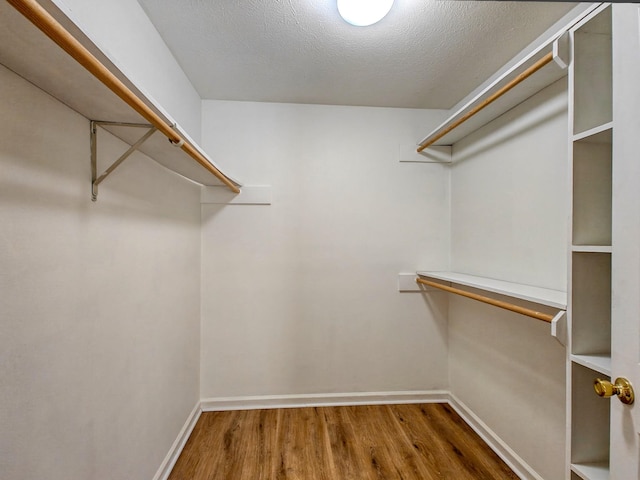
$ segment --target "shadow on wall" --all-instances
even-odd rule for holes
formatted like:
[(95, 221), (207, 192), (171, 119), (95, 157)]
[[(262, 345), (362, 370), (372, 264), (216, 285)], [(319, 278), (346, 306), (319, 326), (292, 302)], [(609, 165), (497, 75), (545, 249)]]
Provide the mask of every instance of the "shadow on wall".
[(75, 210), (79, 215), (112, 216), (134, 221), (143, 221), (150, 218), (168, 220), (175, 224), (192, 223), (192, 219), (184, 218), (184, 203), (174, 201), (189, 189), (193, 190), (194, 208), (199, 197), (199, 186), (189, 184), (173, 174), (142, 154), (135, 154), (101, 185), (97, 202), (91, 202), (91, 181), (89, 165), (89, 152), (82, 159), (66, 157), (62, 160), (48, 161), (45, 169), (41, 169), (42, 162), (24, 164), (30, 159), (26, 158), (20, 163), (5, 162), (6, 156), (2, 154), (0, 163), (3, 173), (0, 179), (0, 199), (5, 206), (11, 206), (24, 210), (45, 208), (49, 210), (66, 211)]
[[(101, 185), (97, 204), (90, 201), (91, 171), (88, 120), (6, 69), (0, 67), (0, 105), (6, 114), (0, 117), (0, 128), (5, 134), (0, 141), (0, 202), (6, 206), (13, 206), (19, 211), (42, 209), (73, 212), (77, 215), (108, 215), (129, 216), (142, 222), (146, 218), (167, 219), (175, 223), (184, 223), (184, 197), (191, 189), (195, 214), (199, 196), (199, 187), (181, 178), (140, 153), (135, 153), (127, 160)], [(104, 132), (99, 143), (98, 170), (102, 172), (129, 147), (109, 133)]]
[(447, 341), (448, 337), (448, 326), (449, 304), (448, 298), (449, 294), (443, 291), (431, 290), (420, 293), (426, 308), (425, 313), (430, 312), (433, 319), (437, 319), (436, 324), (439, 335)]
[(473, 158), (491, 150), (513, 138), (529, 134), (537, 128), (546, 124), (553, 119), (565, 115), (567, 111), (567, 79), (563, 78), (535, 95), (535, 100), (529, 99), (505, 113), (490, 123), (484, 126), (469, 136), (472, 140), (462, 151), (454, 145), (454, 165)]

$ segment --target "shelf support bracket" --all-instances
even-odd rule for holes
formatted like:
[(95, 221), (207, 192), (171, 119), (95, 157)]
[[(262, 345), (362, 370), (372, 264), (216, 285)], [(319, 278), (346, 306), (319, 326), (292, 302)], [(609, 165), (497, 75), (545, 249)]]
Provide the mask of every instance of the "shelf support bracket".
[(566, 311), (562, 310), (557, 313), (551, 322), (551, 335), (562, 345), (566, 347), (568, 346), (568, 333)]
[[(141, 146), (157, 129), (155, 126), (144, 124), (92, 121), (90, 123), (91, 166), (91, 198), (93, 202), (97, 201), (98, 190), (98, 186), (120, 165), (133, 153), (138, 150)], [(108, 125), (123, 127), (142, 128), (148, 128), (149, 130), (125, 152), (109, 167), (99, 176), (97, 174), (97, 126)]]

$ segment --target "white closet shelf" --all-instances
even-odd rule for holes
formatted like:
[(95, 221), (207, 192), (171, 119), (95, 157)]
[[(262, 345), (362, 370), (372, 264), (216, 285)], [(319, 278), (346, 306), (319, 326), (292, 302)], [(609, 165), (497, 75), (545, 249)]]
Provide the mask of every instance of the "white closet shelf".
[(607, 461), (603, 462), (599, 462), (583, 464), (572, 464), (571, 469), (574, 473), (584, 480), (609, 480), (610, 476), (609, 465)]
[[(30, 21), (7, 2), (0, 2), (0, 63), (88, 119), (121, 124), (146, 124), (150, 123), (60, 47)], [(174, 145), (161, 133), (154, 134), (137, 149), (176, 173), (202, 185), (225, 185), (235, 190), (242, 184), (224, 173), (154, 99), (132, 81), (106, 52), (101, 51), (72, 19), (52, 2), (45, 0), (36, 5), (41, 8), (66, 30), (66, 34), (74, 39), (139, 99), (141, 103), (172, 129), (176, 136), (184, 140), (184, 148), (192, 150), (189, 155), (178, 146)], [(134, 144), (140, 136), (140, 130), (113, 125), (104, 125), (103, 128), (130, 145)], [(222, 180), (216, 178), (215, 174), (221, 174)], [(196, 162), (195, 157), (199, 157), (202, 164)], [(35, 2), (17, 2), (30, 5)]]
[(612, 245), (572, 245), (571, 249), (572, 252), (585, 253), (612, 253)]
[(547, 306), (564, 310), (567, 308), (567, 296), (566, 292), (493, 279), (454, 272), (442, 271), (438, 272), (426, 271), (417, 271), (417, 276), (424, 277), (440, 280), (470, 287), (485, 291), (507, 296)]
[(594, 354), (590, 355), (571, 355), (571, 361), (601, 373), (610, 377), (611, 375), (611, 356), (606, 354)]
[(590, 143), (611, 144), (612, 140), (613, 122), (607, 122), (607, 123), (597, 126), (583, 132), (573, 135), (573, 141), (576, 142)]
[[(430, 144), (438, 146), (451, 145), (455, 143), (524, 101), (543, 89), (567, 75), (567, 67), (569, 63), (569, 34), (565, 32), (539, 47), (507, 70), (478, 93), (454, 113), (444, 122), (423, 139), (418, 142), (419, 147)], [(552, 56), (552, 60), (523, 80), (519, 79), (548, 56)], [(516, 83), (514, 87), (506, 90), (510, 85)], [(500, 92), (507, 90), (504, 94)]]

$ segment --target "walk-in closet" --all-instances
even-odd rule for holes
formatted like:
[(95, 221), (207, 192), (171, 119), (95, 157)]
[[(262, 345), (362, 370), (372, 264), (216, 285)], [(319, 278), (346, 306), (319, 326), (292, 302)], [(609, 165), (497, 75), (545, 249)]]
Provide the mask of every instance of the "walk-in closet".
[(57, 0), (0, 0), (0, 480), (417, 479), (633, 480), (640, 478), (640, 416), (634, 392), (640, 381), (640, 3), (399, 0), (359, 3), (382, 8), (378, 19), (357, 20), (348, 0), (281, 1)]

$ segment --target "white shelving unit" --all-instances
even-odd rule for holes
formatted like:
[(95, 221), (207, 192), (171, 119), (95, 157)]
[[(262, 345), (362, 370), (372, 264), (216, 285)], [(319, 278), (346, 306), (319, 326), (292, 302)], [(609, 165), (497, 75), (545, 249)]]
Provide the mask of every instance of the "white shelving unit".
[[(600, 399), (593, 390), (593, 381), (597, 378), (610, 379), (612, 372), (611, 351), (611, 258), (613, 253), (612, 238), (612, 148), (615, 125), (612, 116), (612, 24), (610, 4), (595, 5), (564, 35), (530, 55), (484, 89), (419, 143), (443, 146), (453, 144), (566, 74), (561, 67), (571, 59), (569, 71), (569, 165), (571, 190), (570, 239), (567, 248), (569, 270), (567, 292), (551, 290), (455, 272), (418, 271), (418, 276), (481, 291), (493, 296), (500, 295), (550, 308), (567, 309), (566, 323), (557, 323), (551, 332), (560, 332), (567, 349), (567, 453), (566, 478), (573, 480), (609, 480), (609, 462), (610, 402)], [(452, 127), (517, 75), (539, 60), (550, 47), (555, 53), (562, 52), (557, 62), (551, 63), (478, 113), (450, 131)]]
[(553, 54), (553, 60), (535, 73), (504, 94), (464, 122), (450, 131), (432, 144), (436, 146), (451, 145), (518, 105), (546, 87), (567, 75), (567, 67), (569, 63), (569, 41), (568, 34), (562, 34), (536, 49), (510, 68), (479, 92), (444, 122), (417, 144), (423, 144), (434, 138), (464, 117), (477, 106), (481, 104), (506, 85), (548, 54)]
[[(612, 235), (612, 142), (615, 126), (612, 120), (612, 48), (611, 5), (595, 6), (569, 30), (568, 51), (560, 58), (571, 58), (569, 73), (569, 164), (571, 187), (571, 225), (568, 252), (568, 286), (567, 293), (454, 272), (418, 271), (420, 277), (463, 286), (493, 295), (501, 295), (547, 307), (567, 309), (566, 324), (557, 324), (552, 332), (565, 328), (569, 331), (555, 336), (566, 338), (567, 354), (567, 428), (568, 454), (566, 478), (573, 480), (609, 480), (609, 462), (610, 402), (600, 399), (593, 390), (594, 378), (611, 379), (611, 279)], [(504, 112), (506, 105), (514, 106), (566, 73), (557, 65), (549, 64), (546, 73), (537, 73), (467, 121), (435, 141), (432, 145), (451, 145)], [(435, 139), (508, 81), (516, 69), (524, 69), (541, 57), (547, 44), (490, 85), (419, 143), (424, 144)], [(554, 48), (558, 51), (565, 47), (566, 36), (561, 36)]]
[[(148, 122), (30, 22), (7, 2), (0, 2), (0, 63), (90, 120), (106, 122), (144, 124)], [(217, 170), (222, 171), (160, 105), (142, 89), (128, 78), (107, 54), (101, 51), (83, 31), (56, 6), (50, 1), (42, 5), (75, 39), (95, 57), (148, 107), (174, 129), (186, 142), (190, 144)], [(209, 171), (171, 143), (161, 133), (154, 133), (138, 150), (180, 175), (202, 185), (223, 185), (220, 181)], [(132, 146), (141, 136), (140, 130), (112, 125), (102, 127)], [(223, 173), (223, 175), (238, 187), (242, 184)]]
[[(558, 340), (562, 345), (566, 346), (568, 342), (568, 335), (566, 318), (567, 296), (565, 292), (488, 278), (453, 272), (445, 272), (417, 271), (416, 275), (424, 280), (435, 280), (442, 284), (454, 284), (467, 287), (473, 290), (479, 290), (482, 295), (478, 296), (467, 289), (460, 290), (456, 288), (450, 290), (451, 285), (442, 285), (442, 289), (502, 308), (550, 322), (551, 327), (550, 334)], [(499, 298), (490, 297), (503, 296), (513, 299), (506, 302)], [(535, 309), (530, 308), (530, 303), (535, 304)], [(433, 283), (427, 283), (431, 287), (437, 287)]]
[(442, 272), (418, 271), (417, 274), (421, 277), (430, 278), (474, 288), (487, 292), (493, 293), (542, 305), (563, 310), (567, 308), (567, 296), (566, 292), (515, 283), (489, 278), (470, 275), (454, 272)]
[(611, 7), (605, 4), (572, 29), (573, 59), (569, 74), (571, 135), (569, 139), (570, 165), (572, 184), (571, 241), (569, 251), (569, 282), (568, 321), (570, 333), (569, 345), (567, 395), (570, 466), (567, 473), (572, 480), (609, 480), (609, 434), (610, 401), (599, 398), (593, 390), (594, 378), (611, 379), (611, 309), (612, 203), (612, 139), (615, 126), (612, 122), (612, 50)]

